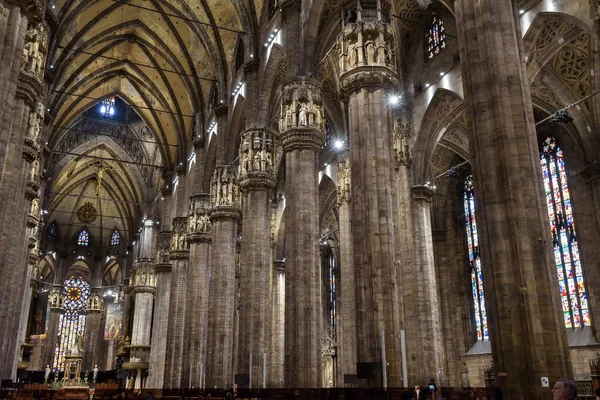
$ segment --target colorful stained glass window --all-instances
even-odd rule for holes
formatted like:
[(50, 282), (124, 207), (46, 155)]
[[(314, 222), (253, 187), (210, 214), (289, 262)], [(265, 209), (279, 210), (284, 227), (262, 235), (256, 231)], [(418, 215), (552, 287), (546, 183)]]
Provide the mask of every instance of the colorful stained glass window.
[(430, 59), (434, 58), (437, 55), (444, 49), (446, 48), (446, 34), (444, 24), (442, 19), (435, 15), (431, 15), (426, 35), (426, 45), (428, 57)]
[(51, 240), (56, 240), (58, 232), (58, 230), (56, 224), (53, 222), (49, 225), (48, 230), (48, 239)]
[(467, 242), (470, 266), (471, 270), (471, 284), (474, 309), (476, 330), (478, 340), (488, 340), (489, 336), (487, 320), (487, 315), (484, 291), (481, 260), (480, 255), (478, 233), (478, 228), (476, 219), (473, 180), (473, 176), (468, 176), (465, 182), (463, 195), (465, 216)]
[(114, 116), (115, 112), (115, 99), (116, 98), (112, 97), (106, 99), (101, 102), (100, 109), (100, 114), (105, 117), (110, 117)]
[(541, 163), (546, 201), (553, 244), (553, 250), (559, 285), (564, 323), (567, 328), (574, 328), (586, 326), (591, 326), (591, 320), (582, 266), (574, 222), (573, 211), (562, 148), (561, 149), (554, 137), (546, 137), (541, 146)]
[(110, 245), (114, 246), (119, 245), (120, 241), (120, 235), (118, 231), (114, 231), (111, 237)]
[(60, 371), (64, 370), (64, 364), (65, 356), (77, 353), (81, 355), (81, 349), (86, 320), (86, 305), (90, 295), (90, 285), (80, 277), (72, 277), (65, 282), (62, 293), (63, 301), (63, 311), (59, 317), (57, 339), (57, 344), (55, 348), (53, 366), (53, 371)]
[(80, 246), (88, 246), (89, 242), (89, 234), (86, 230), (82, 230), (79, 234), (77, 244)]
[(337, 294), (336, 282), (335, 271), (335, 259), (332, 251), (329, 256), (329, 268), (328, 272), (329, 276), (329, 298), (330, 320), (330, 327), (333, 333), (334, 332), (337, 324), (336, 306)]

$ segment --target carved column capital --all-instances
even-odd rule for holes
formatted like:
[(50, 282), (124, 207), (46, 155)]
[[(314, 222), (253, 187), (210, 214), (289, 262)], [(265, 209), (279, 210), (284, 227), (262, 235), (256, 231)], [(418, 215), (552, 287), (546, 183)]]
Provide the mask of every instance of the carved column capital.
[(140, 258), (135, 263), (134, 267), (131, 272), (130, 287), (133, 287), (135, 292), (144, 292), (153, 291), (156, 285), (156, 278), (154, 268), (155, 260), (150, 258)]
[(94, 312), (101, 312), (102, 310), (104, 301), (103, 300), (102, 288), (98, 287), (91, 289), (91, 293), (88, 299), (86, 310), (87, 313)]
[(43, 19), (45, 7), (45, 0), (4, 0), (6, 4), (20, 7), (23, 13), (32, 21), (40, 21)]
[(413, 199), (416, 201), (425, 200), (423, 201), (431, 202), (433, 198), (434, 192), (429, 186), (423, 185), (416, 185), (411, 187), (412, 191)]
[(239, 168), (240, 186), (240, 191), (255, 190), (269, 190), (275, 186), (274, 169), (275, 149), (274, 138), (272, 134), (264, 129), (250, 129), (243, 132), (239, 156), (240, 164)]
[(368, 18), (354, 23), (346, 23), (338, 40), (338, 47), (341, 89), (342, 98), (346, 98), (351, 94), (365, 87), (380, 87), (386, 89), (395, 89), (399, 87), (399, 78), (396, 72), (395, 47), (395, 37), (394, 30), (391, 24), (375, 19)]
[(212, 239), (212, 225), (210, 219), (211, 206), (209, 194), (200, 194), (191, 197), (188, 219), (188, 231), (187, 240), (189, 244), (196, 243), (211, 243)]
[(240, 205), (241, 207), (238, 177), (235, 168), (228, 166), (218, 166), (215, 169), (211, 182), (211, 202), (212, 208), (210, 218), (211, 222), (223, 219), (240, 219), (241, 215), (240, 210)]
[(169, 265), (170, 268), (169, 256), (171, 241), (171, 231), (160, 231), (157, 236), (157, 243), (156, 268), (160, 265)]
[(171, 233), (170, 258), (172, 260), (173, 253), (176, 252), (187, 251), (187, 227), (188, 217), (179, 217), (173, 219), (172, 229)]

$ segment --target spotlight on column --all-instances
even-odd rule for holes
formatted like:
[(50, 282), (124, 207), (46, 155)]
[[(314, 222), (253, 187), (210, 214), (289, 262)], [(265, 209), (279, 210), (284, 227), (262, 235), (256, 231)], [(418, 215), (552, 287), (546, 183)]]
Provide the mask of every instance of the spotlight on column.
[(334, 144), (335, 149), (341, 150), (344, 146), (344, 142), (341, 140), (336, 140)]

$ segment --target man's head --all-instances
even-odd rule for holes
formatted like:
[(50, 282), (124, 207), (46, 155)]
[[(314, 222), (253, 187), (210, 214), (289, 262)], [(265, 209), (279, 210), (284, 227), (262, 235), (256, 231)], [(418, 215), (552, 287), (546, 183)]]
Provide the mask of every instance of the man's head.
[(575, 400), (577, 397), (577, 392), (575, 383), (573, 381), (566, 379), (559, 379), (555, 384), (552, 390), (553, 400)]

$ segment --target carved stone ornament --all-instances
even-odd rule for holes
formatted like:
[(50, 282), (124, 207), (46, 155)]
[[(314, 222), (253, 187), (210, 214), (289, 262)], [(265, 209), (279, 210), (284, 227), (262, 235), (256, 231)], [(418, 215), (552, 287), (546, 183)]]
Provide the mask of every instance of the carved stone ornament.
[[(30, 20), (38, 22), (42, 20), (44, 15), (45, 5), (46, 4), (44, 0), (6, 0), (4, 1), (10, 5), (20, 6), (23, 12)], [(1, 2), (0, 7), (1, 9)]]
[(252, 188), (261, 188), (268, 189), (275, 186), (274, 170), (275, 150), (274, 137), (271, 133), (263, 129), (246, 130), (242, 134), (242, 139), (240, 147), (240, 163), (239, 167), (240, 187), (242, 191)]
[(341, 158), (339, 162), (338, 168), (337, 183), (337, 200), (338, 206), (345, 202), (349, 203), (351, 196), (351, 171), (350, 162), (348, 158)]
[(429, 202), (431, 202), (433, 198), (434, 192), (429, 186), (423, 185), (416, 185), (412, 187), (413, 200), (423, 200)]
[(100, 312), (103, 308), (103, 303), (102, 288), (93, 288), (89, 297), (88, 298), (86, 309), (87, 312)]
[(156, 285), (156, 277), (154, 269), (154, 260), (150, 259), (138, 259), (135, 264), (131, 274), (130, 286), (132, 286), (136, 292), (143, 291), (153, 291)]
[(211, 205), (210, 204), (210, 195), (206, 194), (202, 194), (200, 195), (192, 196), (188, 216), (188, 232), (187, 239), (190, 244), (199, 242), (210, 243), (212, 236), (212, 224), (210, 220)]
[(50, 289), (49, 300), (48, 300), (50, 304), (52, 309), (61, 309), (63, 306), (62, 286), (58, 285), (54, 286)]
[(180, 258), (181, 253), (188, 253), (187, 238), (187, 224), (188, 218), (185, 217), (173, 218), (173, 223), (171, 235), (171, 242), (170, 253), (169, 257), (171, 260)]
[(315, 80), (308, 78), (299, 78), (287, 83), (284, 87), (280, 112), (279, 131), (283, 133), (290, 130), (299, 129), (313, 129), (319, 131), (323, 131), (325, 122), (324, 117), (323, 100), (321, 94), (321, 85)]
[(337, 47), (339, 59), (340, 79), (343, 98), (365, 86), (399, 87), (399, 79), (396, 72), (395, 40), (394, 30), (391, 24), (373, 19), (363, 19), (345, 25), (338, 39)]
[(158, 270), (160, 266), (167, 266), (167, 268), (170, 268), (170, 261), (169, 257), (171, 241), (171, 231), (163, 231), (158, 233), (157, 238), (157, 244), (156, 269)]
[(97, 212), (95, 208), (91, 202), (87, 202), (81, 206), (77, 212), (77, 216), (80, 221), (84, 223), (90, 223), (96, 220), (97, 216)]
[(409, 169), (412, 164), (413, 160), (413, 148), (414, 144), (412, 138), (412, 119), (410, 110), (406, 111), (394, 122), (394, 153), (397, 165), (398, 166), (404, 166)]
[(234, 167), (224, 166), (220, 166), (215, 169), (211, 182), (211, 203), (213, 210), (213, 215), (217, 208), (224, 209), (229, 208), (239, 210), (240, 206), (240, 198), (238, 178), (236, 169)]

